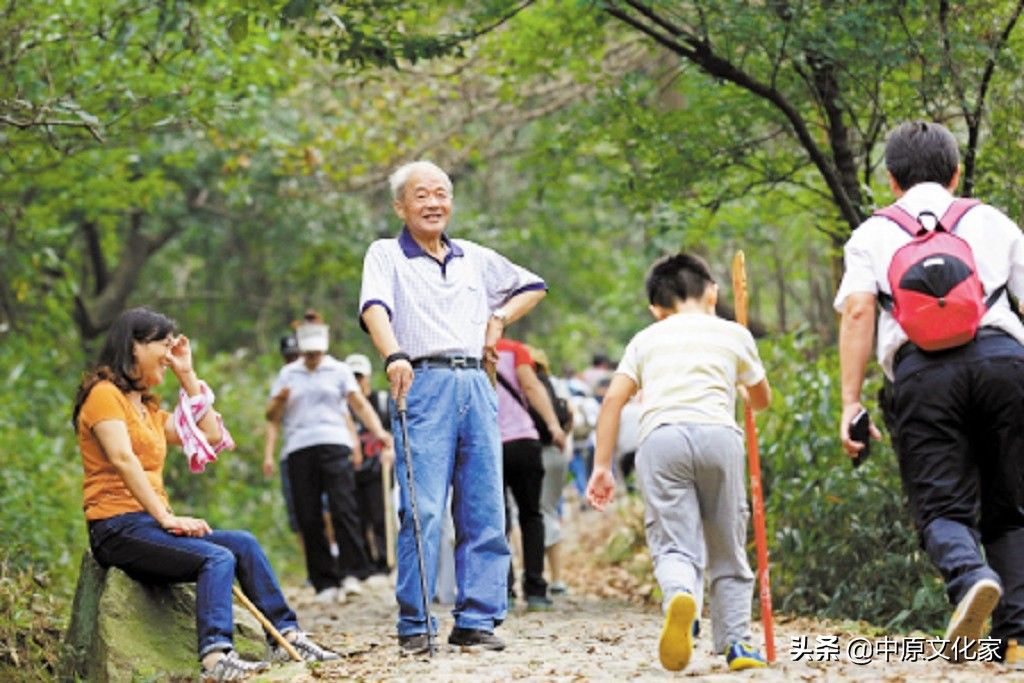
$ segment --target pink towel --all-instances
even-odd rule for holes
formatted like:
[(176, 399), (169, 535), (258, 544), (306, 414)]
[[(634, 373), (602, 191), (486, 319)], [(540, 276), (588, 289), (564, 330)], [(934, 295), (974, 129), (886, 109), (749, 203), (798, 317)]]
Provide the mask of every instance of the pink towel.
[(194, 397), (189, 397), (183, 388), (179, 390), (179, 400), (173, 415), (174, 423), (192, 472), (196, 473), (203, 472), (207, 464), (216, 460), (217, 454), (226, 449), (233, 449), (235, 444), (220, 415), (216, 414), (217, 423), (222, 435), (222, 440), (212, 447), (198, 424), (212, 407), (215, 397), (212, 391), (205, 382), (200, 381), (200, 393)]

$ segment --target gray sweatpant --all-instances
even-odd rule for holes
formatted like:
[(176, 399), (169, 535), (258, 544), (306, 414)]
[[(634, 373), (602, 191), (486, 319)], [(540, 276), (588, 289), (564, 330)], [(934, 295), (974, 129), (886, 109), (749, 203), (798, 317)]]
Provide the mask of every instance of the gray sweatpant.
[(683, 591), (692, 593), (701, 614), (705, 566), (708, 574), (714, 651), (719, 653), (736, 640), (749, 641), (754, 579), (746, 554), (748, 508), (746, 495), (744, 450), (741, 433), (734, 427), (703, 424), (682, 423), (659, 426), (641, 443), (637, 456), (636, 467), (645, 500), (646, 537), (653, 561), (655, 575), (664, 596), (663, 609), (675, 594)]

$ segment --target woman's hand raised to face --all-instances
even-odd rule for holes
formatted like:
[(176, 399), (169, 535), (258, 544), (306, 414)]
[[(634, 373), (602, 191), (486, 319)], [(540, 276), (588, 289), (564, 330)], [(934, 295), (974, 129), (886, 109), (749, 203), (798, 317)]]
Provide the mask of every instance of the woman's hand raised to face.
[(180, 335), (175, 338), (169, 352), (168, 357), (171, 369), (179, 379), (193, 372), (191, 347), (188, 337), (184, 335)]

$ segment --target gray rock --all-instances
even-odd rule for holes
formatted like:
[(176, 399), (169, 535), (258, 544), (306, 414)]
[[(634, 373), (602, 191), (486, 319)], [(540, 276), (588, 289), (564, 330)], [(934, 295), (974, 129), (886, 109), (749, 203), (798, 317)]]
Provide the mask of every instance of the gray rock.
[[(60, 680), (83, 680), (115, 683), (140, 680), (193, 681), (198, 671), (197, 642), (195, 619), (195, 592), (193, 583), (158, 586), (136, 582), (115, 567), (105, 571), (86, 550), (83, 558), (59, 672)], [(262, 628), (248, 612), (236, 606), (234, 610), (235, 647), (243, 657), (257, 659), (265, 657), (266, 649)]]

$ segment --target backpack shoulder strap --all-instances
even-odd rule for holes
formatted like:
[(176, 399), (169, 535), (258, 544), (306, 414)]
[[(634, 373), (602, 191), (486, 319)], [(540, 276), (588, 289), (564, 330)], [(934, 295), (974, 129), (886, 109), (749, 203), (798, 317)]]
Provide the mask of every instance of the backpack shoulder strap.
[(952, 203), (939, 221), (945, 230), (950, 233), (954, 232), (958, 223), (963, 216), (968, 211), (981, 203), (980, 200), (972, 198), (957, 198)]
[(515, 389), (509, 380), (505, 378), (501, 372), (496, 372), (495, 375), (497, 380), (514, 399), (529, 413), (529, 406), (524, 396), (520, 392)]
[(872, 215), (884, 217), (895, 223), (905, 231), (912, 237), (919, 235), (924, 229), (917, 219), (901, 207), (895, 204), (891, 205), (875, 211)]

